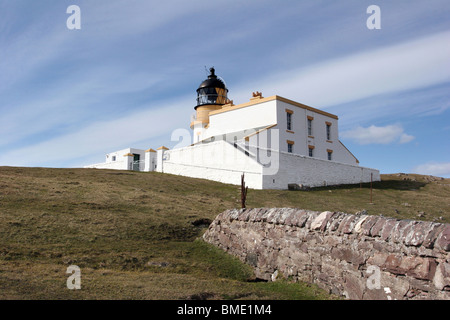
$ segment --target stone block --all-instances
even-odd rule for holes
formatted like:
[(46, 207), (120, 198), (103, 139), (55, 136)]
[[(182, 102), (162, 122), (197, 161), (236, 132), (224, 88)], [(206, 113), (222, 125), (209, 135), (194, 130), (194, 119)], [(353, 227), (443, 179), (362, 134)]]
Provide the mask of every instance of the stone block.
[[(410, 289), (414, 290), (415, 291), (424, 291), (428, 292), (434, 290), (432, 281), (425, 280), (421, 279), (411, 278), (410, 280), (409, 278)], [(407, 298), (412, 298), (410, 297), (409, 297)]]
[(273, 261), (273, 265), (274, 265), (281, 270), (285, 268), (283, 266), (291, 265), (290, 264), (290, 258), (284, 253), (280, 251), (276, 257), (276, 259), (277, 260)]
[(301, 218), (305, 215), (306, 215), (306, 211), (304, 210), (296, 210), (291, 213), (290, 217), (286, 219), (285, 224), (302, 228), (304, 224), (306, 221), (306, 219), (303, 219), (302, 223), (300, 223)]
[(254, 221), (255, 217), (260, 216), (266, 211), (269, 210), (266, 208), (254, 208), (250, 210), (249, 217), (249, 221)]
[(301, 228), (305, 227), (306, 223), (309, 218), (309, 213), (306, 211), (302, 211), (302, 213), (298, 215), (298, 219), (297, 220), (296, 225)]
[(253, 209), (249, 211), (247, 221), (250, 222), (254, 222), (256, 217), (262, 212), (266, 209), (264, 208), (256, 208), (258, 209)]
[[(319, 272), (316, 278), (319, 283), (326, 283), (328, 285), (330, 281), (330, 275), (327, 273), (323, 272)], [(324, 289), (328, 286), (324, 286), (326, 287), (322, 289)]]
[(368, 218), (361, 227), (361, 233), (367, 236), (371, 235), (370, 232), (372, 228), (380, 218), (379, 216), (369, 216)]
[(374, 242), (373, 240), (373, 249), (379, 252), (387, 252), (387, 253), (395, 251), (393, 245), (380, 239), (381, 238), (376, 238)]
[(353, 231), (356, 233), (361, 233), (362, 231), (362, 226), (365, 221), (370, 217), (366, 215), (365, 216), (361, 216), (357, 221), (354, 226)]
[(238, 215), (237, 220), (242, 221), (247, 221), (249, 214), (253, 211), (250, 209), (244, 209), (241, 213), (240, 211), (239, 217)]
[(239, 210), (235, 209), (229, 212), (228, 218), (230, 222), (234, 220), (237, 220), (242, 211), (246, 209)]
[(369, 266), (371, 265), (380, 267), (384, 266), (385, 263), (389, 254), (380, 252), (377, 252), (372, 256), (367, 259), (367, 265)]
[(385, 222), (383, 229), (380, 236), (382, 240), (387, 241), (390, 237), (394, 229), (400, 221), (396, 219), (389, 219), (389, 220)]
[(340, 233), (347, 234), (351, 233), (352, 230), (356, 220), (358, 219), (358, 217), (353, 215), (349, 215), (343, 219), (337, 231)]
[(430, 258), (412, 257), (407, 257), (402, 260), (401, 267), (407, 270), (405, 274), (413, 277), (417, 279), (432, 280), (435, 274), (437, 264), (436, 263), (435, 259)]
[(266, 222), (267, 217), (270, 213), (274, 211), (274, 209), (272, 208), (267, 208), (269, 209), (265, 210), (256, 216), (256, 220), (254, 221), (261, 222)]
[[(397, 277), (387, 272), (381, 272), (376, 275), (373, 273), (367, 274), (366, 283), (363, 298), (365, 300), (401, 300), (405, 299), (405, 296), (410, 289), (409, 281), (404, 278), (406, 277)], [(371, 278), (376, 276), (378, 278), (375, 280)]]
[(299, 247), (299, 250), (305, 253), (309, 252), (308, 251), (308, 246), (309, 246), (307, 242), (302, 242)]
[(319, 212), (311, 211), (307, 211), (307, 219), (304, 225), (304, 227), (310, 229), (312, 223), (316, 218), (319, 214)]
[(337, 212), (330, 218), (327, 228), (328, 231), (332, 232), (337, 230), (342, 220), (347, 216), (345, 213)]
[(266, 213), (268, 209), (266, 208), (257, 208), (255, 209), (251, 209), (248, 216), (248, 221), (251, 222), (258, 222), (262, 221), (262, 216)]
[(276, 224), (280, 224), (280, 225), (284, 223), (284, 219), (285, 220), (290, 209), (291, 208), (280, 208), (276, 213), (273, 218), (273, 223)]
[(300, 236), (299, 238), (299, 234), (296, 230), (288, 229), (284, 229), (285, 234), (284, 235), (284, 239), (290, 243), (291, 244), (295, 243), (296, 242), (301, 241)]
[(408, 227), (410, 225), (411, 221), (412, 220), (399, 220), (397, 224), (396, 223), (392, 230), (389, 239), (389, 241), (396, 243), (401, 243), (403, 242), (403, 238), (402, 237), (404, 229)]
[(434, 286), (439, 290), (444, 290), (445, 288), (450, 291), (450, 263), (444, 262), (442, 262), (437, 266), (435, 275), (433, 279)]
[(360, 273), (346, 273), (344, 276), (344, 281), (343, 286), (344, 290), (344, 294), (348, 299), (355, 300), (360, 300), (363, 298), (363, 294), (365, 289), (365, 280), (361, 275)]
[(248, 253), (246, 256), (245, 260), (247, 264), (248, 264), (255, 267), (258, 265), (258, 257), (256, 253)]
[(342, 260), (351, 263), (355, 265), (360, 265), (364, 263), (365, 259), (363, 255), (358, 252), (351, 249), (345, 248), (333, 248), (331, 251), (331, 257), (335, 259)]
[(445, 290), (447, 291), (439, 291), (435, 293), (434, 300), (450, 300), (450, 291)]
[(377, 289), (369, 289), (365, 288), (364, 294), (363, 296), (363, 300), (387, 300), (387, 295), (385, 291), (383, 290), (385, 289), (381, 287)]
[(395, 255), (389, 255), (385, 262), (382, 266), (383, 270), (389, 271), (394, 274), (405, 275), (413, 277), (417, 279), (431, 280), (434, 276), (436, 269), (436, 262), (434, 259), (430, 258), (415, 257)]
[(435, 247), (442, 250), (446, 251), (450, 251), (450, 224), (446, 224), (442, 231), (441, 232), (437, 237), (435, 244)]
[(381, 236), (381, 233), (388, 219), (383, 217), (379, 217), (379, 218), (371, 229), (370, 231), (370, 235), (374, 237)]
[(400, 267), (402, 259), (401, 255), (390, 254), (389, 256), (388, 254), (384, 263), (384, 264), (380, 266), (385, 270), (395, 274), (400, 274), (405, 275), (405, 270), (404, 270)]
[(284, 224), (288, 226), (294, 226), (293, 220), (294, 220), (296, 216), (298, 211), (296, 210), (292, 210), (286, 217), (284, 221)]
[(276, 218), (279, 213), (279, 209), (277, 208), (275, 209), (270, 209), (267, 214), (265, 220), (262, 221), (272, 224), (275, 223)]
[(271, 274), (273, 273), (268, 273), (265, 269), (257, 268), (254, 269), (254, 274), (257, 279), (261, 279), (266, 281), (270, 281), (271, 279)]
[(308, 246), (312, 248), (318, 244), (320, 244), (323, 242), (323, 238), (320, 234), (311, 232), (306, 235), (305, 240), (308, 245)]
[(442, 232), (445, 227), (445, 225), (438, 223), (433, 223), (426, 235), (422, 244), (424, 246), (427, 248), (434, 248), (435, 243), (437, 238), (441, 232)]
[(256, 212), (255, 211), (254, 217), (252, 221), (253, 222), (263, 222), (264, 219), (267, 214), (267, 213), (269, 209), (264, 209), (266, 210), (260, 210)]
[(279, 238), (283, 236), (282, 231), (278, 228), (271, 227), (273, 228), (267, 228), (267, 237), (274, 239), (281, 239)]
[(341, 237), (332, 235), (330, 235), (324, 238), (324, 244), (328, 245), (330, 247), (335, 247), (343, 243), (343, 239)]
[(412, 221), (406, 225), (400, 232), (399, 238), (398, 238), (397, 242), (406, 244), (406, 239), (408, 235), (409, 234), (410, 234), (412, 230), (414, 230), (416, 226), (419, 223), (416, 221)]
[(317, 230), (324, 231), (327, 224), (329, 220), (335, 213), (330, 211), (325, 211), (321, 213), (312, 221), (311, 226), (311, 230)]
[(410, 288), (409, 280), (405, 277), (398, 277), (391, 274), (385, 272), (381, 272), (381, 287), (385, 294), (387, 300), (404, 300), (406, 295)]
[(358, 240), (355, 245), (357, 249), (359, 252), (368, 253), (372, 252), (373, 248), (373, 242), (374, 242), (372, 238), (361, 238), (359, 242)]
[(409, 246), (420, 246), (423, 242), (428, 231), (432, 223), (428, 222), (418, 222), (417, 224), (413, 225), (409, 232), (405, 232), (404, 243)]

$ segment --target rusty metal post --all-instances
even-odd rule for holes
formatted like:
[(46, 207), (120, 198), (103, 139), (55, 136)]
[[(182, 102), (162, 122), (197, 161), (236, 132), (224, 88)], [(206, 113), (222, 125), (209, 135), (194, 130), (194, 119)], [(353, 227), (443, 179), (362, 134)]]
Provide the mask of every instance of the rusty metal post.
[(244, 210), (246, 207), (246, 200), (248, 189), (249, 188), (245, 186), (244, 174), (242, 174), (241, 179), (241, 206)]
[(372, 194), (372, 187), (373, 177), (373, 173), (371, 173), (371, 177), (370, 188), (370, 203), (373, 203)]

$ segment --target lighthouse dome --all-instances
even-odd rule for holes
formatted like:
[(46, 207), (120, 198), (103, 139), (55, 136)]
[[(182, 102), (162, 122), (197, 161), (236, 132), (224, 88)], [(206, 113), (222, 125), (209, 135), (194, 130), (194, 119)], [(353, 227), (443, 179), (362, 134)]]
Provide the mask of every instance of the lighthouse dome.
[(227, 96), (228, 90), (223, 80), (219, 78), (215, 75), (215, 70), (212, 66), (210, 69), (210, 74), (207, 79), (203, 81), (200, 85), (197, 90), (197, 105), (195, 109), (199, 106), (206, 105), (222, 105), (226, 104), (228, 99)]

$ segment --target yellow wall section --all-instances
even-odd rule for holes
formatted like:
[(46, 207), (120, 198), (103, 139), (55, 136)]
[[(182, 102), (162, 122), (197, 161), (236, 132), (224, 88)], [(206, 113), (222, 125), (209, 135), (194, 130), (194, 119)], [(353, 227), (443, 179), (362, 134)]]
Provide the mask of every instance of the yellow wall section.
[(201, 105), (203, 106), (198, 106), (196, 110), (197, 117), (197, 121), (201, 122), (204, 125), (209, 124), (209, 113), (213, 111), (219, 110), (223, 107), (219, 105)]

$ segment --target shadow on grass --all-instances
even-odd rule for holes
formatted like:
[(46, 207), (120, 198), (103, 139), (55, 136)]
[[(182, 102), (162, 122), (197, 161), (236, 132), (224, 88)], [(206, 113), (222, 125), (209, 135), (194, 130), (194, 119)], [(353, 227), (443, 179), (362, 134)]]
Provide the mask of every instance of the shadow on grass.
[[(397, 180), (391, 179), (393, 180), (376, 181), (372, 183), (372, 188), (382, 190), (412, 190), (419, 189), (427, 185), (427, 183), (418, 181), (406, 180)], [(360, 184), (347, 184), (330, 186), (318, 187), (312, 188), (306, 191), (312, 192), (317, 191), (321, 191), (333, 189), (357, 189), (362, 188), (366, 189), (370, 188), (371, 183), (362, 183)]]

